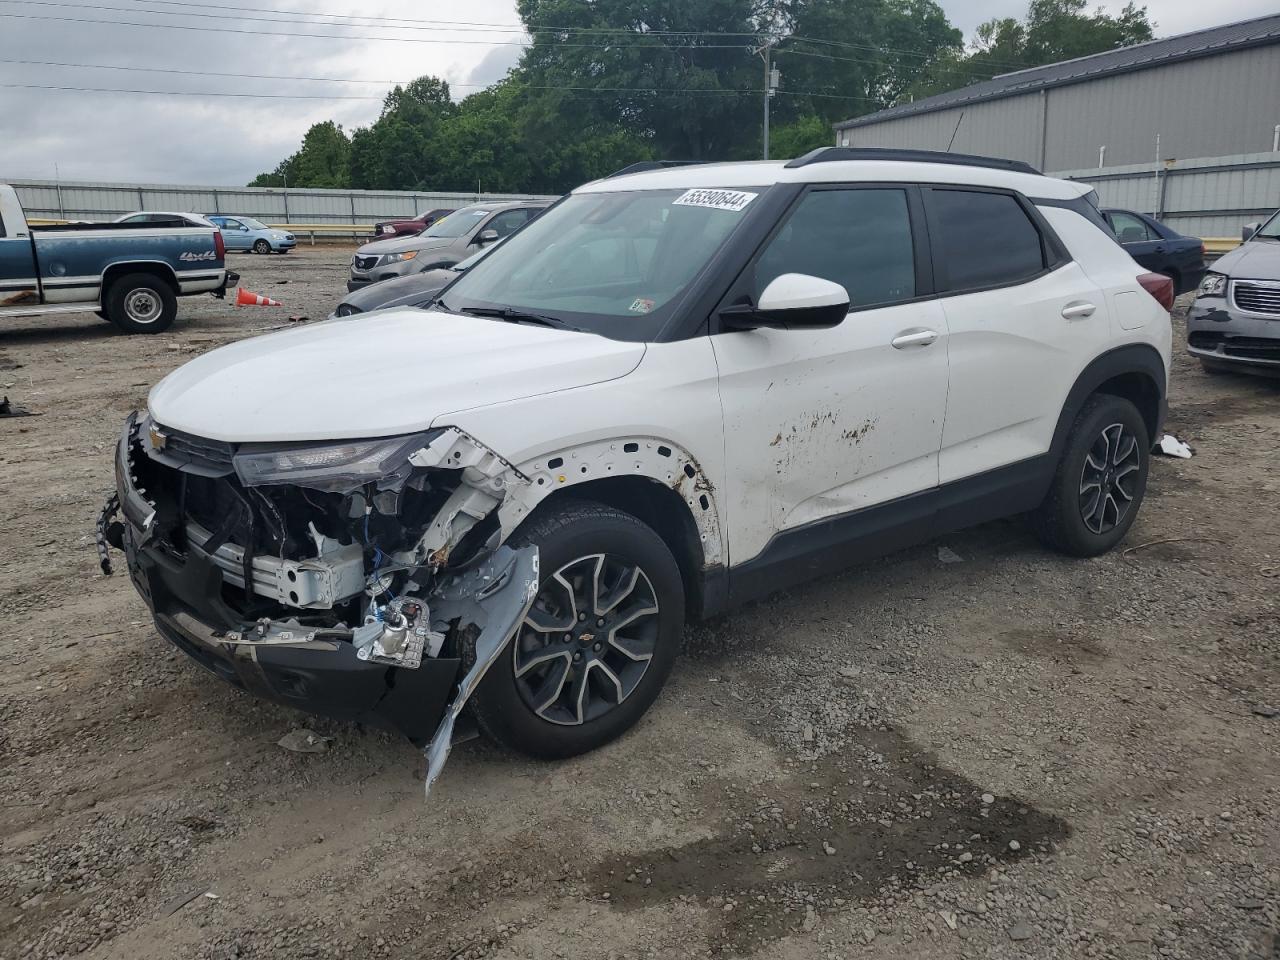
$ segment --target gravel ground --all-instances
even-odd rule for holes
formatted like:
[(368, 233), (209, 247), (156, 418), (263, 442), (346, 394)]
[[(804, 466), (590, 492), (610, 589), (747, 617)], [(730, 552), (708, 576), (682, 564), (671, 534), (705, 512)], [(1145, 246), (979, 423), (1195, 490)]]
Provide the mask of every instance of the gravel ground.
[[(0, 956), (130, 958), (614, 958), (755, 956), (773, 958), (1277, 958), (1280, 950), (1280, 626), (1280, 385), (1242, 377), (1207, 377), (1183, 355), (1177, 356), (1169, 427), (1197, 450), (1191, 461), (1157, 460), (1145, 508), (1124, 549), (1088, 562), (1045, 553), (1016, 521), (991, 524), (777, 596), (688, 633), (685, 653), (662, 699), (633, 733), (597, 753), (561, 763), (532, 762), (476, 740), (457, 749), (428, 805), (423, 804), (421, 755), (394, 738), (256, 702), (213, 680), (158, 639), (126, 577), (98, 574), (92, 536), (93, 517), (112, 482), (111, 449), (121, 422), (168, 369), (220, 343), (329, 312), (342, 294), (348, 249), (320, 248), (282, 257), (236, 257), (246, 286), (286, 305), (238, 310), (208, 298), (183, 300), (178, 323), (163, 337), (125, 337), (95, 318), (6, 321), (0, 331), (0, 384), (41, 417), (0, 421), (3, 539), (0, 563)], [(302, 726), (331, 738), (322, 754), (292, 754), (275, 742)]]

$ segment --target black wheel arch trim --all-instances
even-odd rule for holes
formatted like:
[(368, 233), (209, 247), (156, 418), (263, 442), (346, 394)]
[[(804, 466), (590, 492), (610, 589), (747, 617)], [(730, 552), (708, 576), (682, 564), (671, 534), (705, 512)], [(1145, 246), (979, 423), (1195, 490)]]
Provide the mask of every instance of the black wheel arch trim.
[(1062, 455), (1072, 425), (1087, 399), (1107, 383), (1119, 377), (1136, 374), (1149, 379), (1156, 392), (1157, 408), (1150, 418), (1141, 408), (1153, 441), (1161, 430), (1167, 409), (1167, 377), (1163, 359), (1155, 348), (1148, 344), (1128, 344), (1103, 353), (1088, 364), (1080, 374), (1069, 391), (1054, 432), (1050, 452), (1055, 462)]

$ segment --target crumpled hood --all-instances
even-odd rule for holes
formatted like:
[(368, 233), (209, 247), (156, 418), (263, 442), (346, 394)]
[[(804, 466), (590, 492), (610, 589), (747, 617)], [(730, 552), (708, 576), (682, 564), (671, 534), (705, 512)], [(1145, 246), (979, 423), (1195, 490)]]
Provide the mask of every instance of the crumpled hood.
[(454, 242), (458, 238), (430, 238), (413, 235), (406, 237), (394, 237), (382, 240), (373, 241), (362, 246), (357, 250), (357, 254), (364, 256), (404, 252), (412, 250), (422, 250), (445, 246)]
[(1280, 280), (1280, 242), (1265, 240), (1247, 242), (1221, 257), (1209, 267), (1212, 272), (1227, 274), (1234, 278)]
[(409, 308), (336, 320), (233, 343), (194, 359), (165, 377), (149, 394), (149, 411), (160, 424), (204, 438), (233, 442), (352, 439), (409, 433), (445, 423), (441, 418), (450, 413), (588, 385), (622, 377), (634, 370), (644, 355), (645, 344), (615, 341), (596, 335)]

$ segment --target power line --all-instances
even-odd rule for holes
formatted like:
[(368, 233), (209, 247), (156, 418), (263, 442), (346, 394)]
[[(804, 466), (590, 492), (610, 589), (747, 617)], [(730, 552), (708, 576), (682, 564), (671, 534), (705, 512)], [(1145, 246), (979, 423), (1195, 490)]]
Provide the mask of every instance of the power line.
[[(515, 41), (420, 37), (394, 37), (359, 35), (355, 36), (289, 31), (264, 31), (256, 29), (239, 29), (225, 26), (213, 27), (184, 24), (166, 24), (119, 20), (108, 20), (32, 14), (0, 13), (0, 18), (80, 23), (113, 26), (128, 26), (148, 28), (251, 35), (257, 37), (303, 37), (347, 41), (462, 44), (472, 44), (490, 46), (529, 46), (525, 41)], [(602, 49), (612, 46), (645, 47), (649, 49), (742, 49), (743, 44), (665, 44), (658, 46), (644, 44), (574, 43), (557, 43), (556, 47), (571, 48)], [(634, 34), (639, 39), (644, 34)]]
[[(291, 100), (373, 101), (383, 102), (385, 96), (314, 94), (273, 94), (212, 91), (182, 91), (0, 82), (0, 88), (31, 89), (68, 92), (105, 93), (183, 97)], [(656, 88), (634, 87), (586, 87), (545, 85), (528, 88), (562, 92), (607, 94), (624, 93), (741, 96), (759, 96), (763, 90), (744, 89)], [(799, 91), (786, 91), (790, 96), (809, 96), (830, 99), (878, 101), (871, 98)], [(323, 79), (309, 78), (256, 77), (252, 79)]]
[[(521, 24), (499, 24), (475, 21), (461, 21), (344, 14), (315, 11), (293, 11), (270, 7), (254, 7), (183, 0), (138, 0), (151, 5), (190, 7), (252, 13), (273, 13), (289, 16), (316, 16), (344, 19), (356, 19), (389, 24), (395, 23), (424, 24), (431, 28), (491, 32), (612, 34), (638, 36), (691, 36), (740, 37), (745, 41), (757, 38), (760, 34), (750, 31), (655, 30), (642, 31), (624, 27), (527, 25)], [(28, 0), (4, 0), (4, 2), (28, 2)], [(354, 24), (334, 26), (359, 26)]]

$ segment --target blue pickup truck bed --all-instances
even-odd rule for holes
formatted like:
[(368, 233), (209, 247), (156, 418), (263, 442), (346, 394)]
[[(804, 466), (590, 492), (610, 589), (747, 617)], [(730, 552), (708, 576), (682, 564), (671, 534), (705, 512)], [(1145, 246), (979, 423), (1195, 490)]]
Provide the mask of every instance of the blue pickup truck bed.
[(221, 296), (239, 277), (225, 270), (225, 250), (220, 232), (216, 228), (186, 225), (74, 224), (44, 227), (29, 227), (13, 188), (0, 184), (0, 317), (95, 311), (129, 333), (158, 333), (170, 326), (176, 315), (176, 297), (205, 293)]

